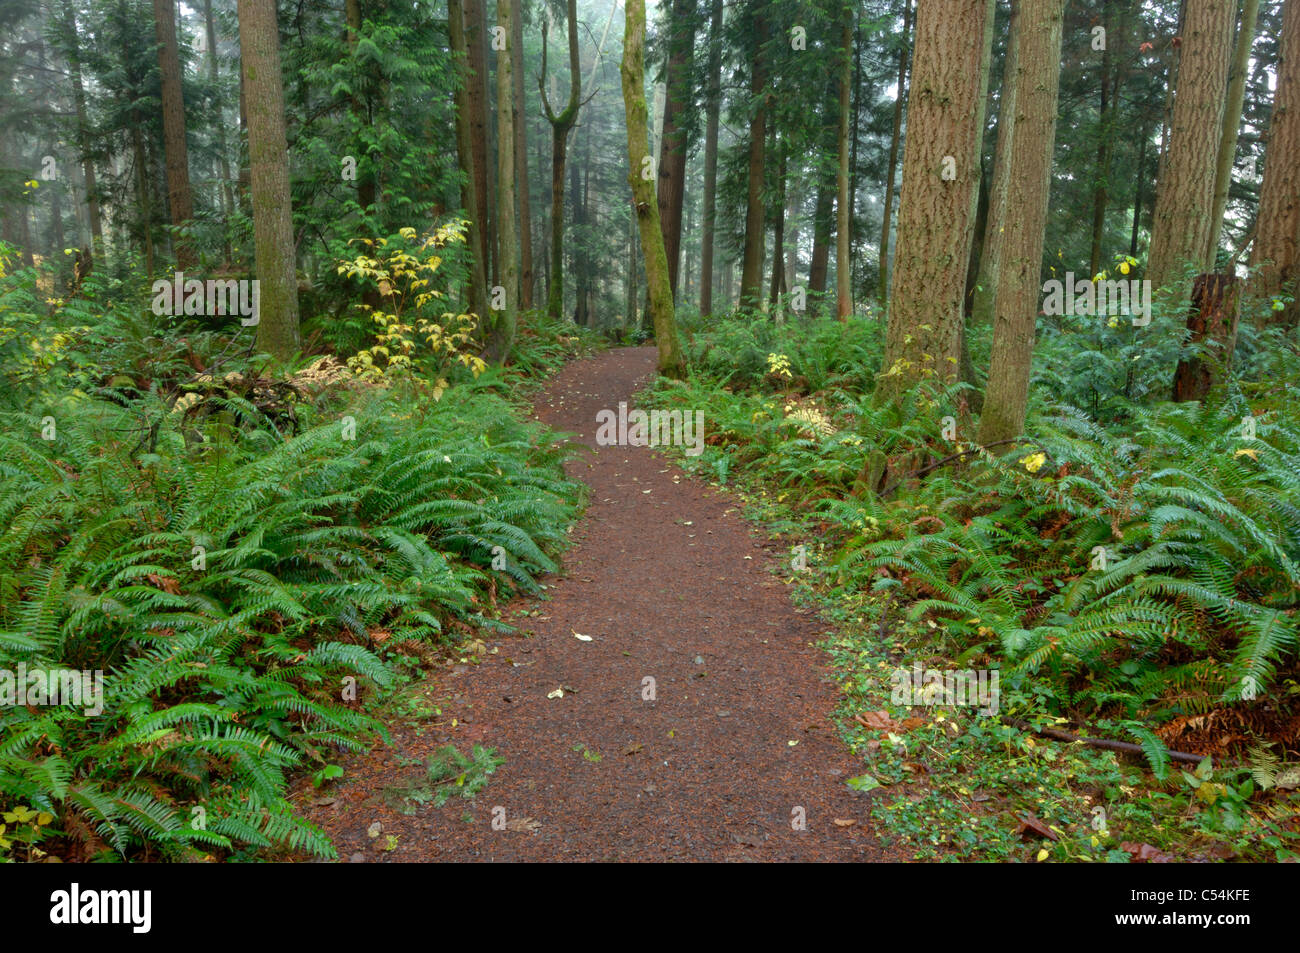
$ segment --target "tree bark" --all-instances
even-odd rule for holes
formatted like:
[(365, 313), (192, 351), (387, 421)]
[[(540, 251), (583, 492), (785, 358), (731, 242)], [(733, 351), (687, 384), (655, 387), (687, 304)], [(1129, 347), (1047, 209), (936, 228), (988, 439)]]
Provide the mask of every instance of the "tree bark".
[(463, 0), (469, 73), (468, 97), (475, 186), (476, 208), (472, 211), (478, 225), (479, 256), (486, 277), (493, 275), (495, 241), (493, 236), (489, 181), (489, 169), (491, 161), (488, 138), (487, 59), (486, 55), (487, 41), (484, 0)]
[[(1251, 261), (1254, 272), (1251, 294), (1269, 298), (1291, 290), (1300, 271), (1300, 0), (1287, 0), (1284, 10), (1280, 43), (1280, 59), (1260, 197), (1257, 229)], [(1300, 308), (1292, 304), (1280, 310), (1269, 311), (1267, 322), (1293, 328), (1300, 319)]]
[(470, 312), (483, 320), (487, 317), (487, 284), (482, 249), (481, 223), (478, 218), (479, 199), (476, 193), (477, 183), (469, 91), (471, 79), (468, 60), (468, 48), (462, 0), (448, 0), (449, 43), (454, 57), (458, 80), (455, 96), (455, 128), (459, 166), (462, 175), (461, 202), (469, 221), (467, 236), (470, 263), (467, 300)]
[(1114, 120), (1110, 86), (1112, 69), (1110, 0), (1103, 0), (1102, 11), (1102, 24), (1107, 40), (1102, 56), (1099, 113), (1099, 127), (1094, 194), (1091, 249), (1090, 247), (1090, 275), (1097, 275), (1102, 269), (1103, 242), (1105, 215), (1109, 199), (1108, 192), (1108, 180), (1113, 144)]
[(962, 303), (978, 195), (984, 104), (981, 70), (988, 52), (986, 23), (993, 10), (988, 0), (920, 0), (916, 12), (912, 81), (908, 101), (908, 130), (904, 146), (903, 181), (884, 364), (878, 395), (886, 401), (919, 380), (934, 380), (942, 385), (955, 379), (959, 368)]
[(63, 12), (68, 38), (67, 56), (73, 92), (78, 144), (86, 193), (87, 208), (92, 245), (97, 247), (103, 244), (103, 224), (95, 170), (91, 155), (90, 138), (79, 48), (80, 43), (74, 9), (68, 0), (64, 0)]
[(1197, 276), (1193, 284), (1192, 301), (1187, 320), (1188, 343), (1193, 353), (1179, 360), (1174, 376), (1172, 400), (1178, 402), (1203, 399), (1219, 379), (1230, 361), (1235, 346), (1239, 309), (1239, 288), (1235, 275), (1211, 273)]
[(672, 0), (667, 37), (668, 57), (665, 75), (666, 95), (658, 169), (657, 198), (672, 291), (675, 299), (678, 292), (687, 152), (686, 129), (683, 122), (690, 105), (695, 33), (695, 0)]
[(721, 69), (723, 0), (712, 0), (709, 36), (708, 73), (706, 100), (706, 126), (704, 152), (703, 217), (701, 242), (700, 315), (711, 315), (713, 308), (713, 284), (716, 205), (717, 162), (721, 92)]
[(548, 27), (543, 23), (542, 68), (538, 81), (544, 113), (552, 128), (551, 229), (551, 273), (548, 288), (547, 312), (552, 319), (558, 320), (563, 310), (564, 222), (565, 173), (567, 150), (567, 137), (577, 118), (580, 107), (581, 83), (576, 0), (568, 0), (566, 13), (570, 78), (570, 88), (567, 105), (559, 114), (555, 114), (544, 89), (547, 55)]
[(533, 266), (530, 197), (530, 182), (528, 174), (526, 124), (526, 103), (524, 83), (524, 49), (522, 23), (522, 17), (517, 10), (513, 20), (513, 42), (517, 63), (514, 72), (514, 118), (515, 178), (517, 193), (519, 245), (519, 307), (526, 310), (532, 308), (534, 276)]
[(153, 0), (155, 34), (158, 45), (157, 54), (160, 72), (161, 100), (168, 202), (172, 225), (176, 229), (174, 243), (178, 267), (183, 270), (196, 262), (192, 241), (181, 233), (193, 216), (193, 200), (189, 175), (185, 117), (178, 46), (176, 37), (174, 0)]
[[(228, 219), (234, 214), (235, 206), (223, 110), (218, 100), (216, 122), (216, 142), (218, 154), (218, 166), (221, 179), (219, 187), (223, 215)], [(211, 0), (203, 0), (204, 26), (207, 45), (207, 62), (210, 82), (215, 94), (218, 88), (220, 76), (217, 49), (217, 38)], [(223, 230), (223, 259), (228, 265), (231, 259), (231, 248), (228, 230)]]
[(500, 260), (498, 276), (504, 291), (504, 307), (497, 311), (490, 331), (487, 353), (493, 362), (503, 364), (507, 361), (515, 340), (519, 287), (517, 223), (516, 219), (513, 72), (518, 51), (513, 47), (515, 0), (497, 0), (499, 35), (505, 38), (505, 49), (497, 51), (497, 131), (498, 139), (497, 226)]
[(653, 180), (642, 175), (643, 161), (649, 154), (644, 78), (645, 0), (626, 0), (624, 50), (620, 72), (625, 107), (630, 181), (639, 228), (650, 300), (650, 307), (658, 352), (657, 370), (662, 375), (679, 379), (684, 373), (684, 363), (677, 341), (674, 307)]
[(1157, 289), (1178, 280), (1182, 269), (1191, 264), (1198, 272), (1207, 270), (1207, 252), (1215, 185), (1215, 166), (1222, 129), (1235, 6), (1222, 0), (1186, 0), (1177, 86), (1170, 128), (1169, 146), (1157, 190), (1152, 237), (1146, 276)]
[(903, 29), (898, 59), (897, 94), (893, 112), (892, 134), (887, 169), (886, 187), (882, 217), (882, 230), (880, 244), (878, 299), (882, 306), (888, 298), (889, 279), (888, 257), (892, 220), (892, 212), (902, 127), (903, 109), (906, 93), (909, 36), (911, 22), (912, 0), (903, 0)]
[(853, 16), (854, 5), (846, 4), (841, 14), (840, 37), (839, 111), (836, 228), (837, 318), (844, 322), (852, 312), (852, 267), (850, 259), (851, 223), (850, 182), (850, 117), (854, 54)]
[(1015, 34), (1017, 83), (1015, 147), (1010, 159), (1008, 207), (1016, 211), (1005, 223), (1003, 273), (996, 300), (992, 352), (978, 440), (983, 446), (1020, 436), (1024, 426), (1039, 299), (1044, 236), (1049, 198), (1057, 111), (1061, 45), (1065, 0), (1034, 0), (1023, 5)]
[(279, 360), (286, 360), (301, 348), (288, 161), (278, 27), (275, 0), (237, 0), (241, 56), (241, 73), (247, 94), (248, 140), (255, 251), (255, 273), (260, 286), (260, 307), (257, 334), (257, 347)]
[(754, 53), (751, 65), (749, 142), (748, 146), (747, 195), (740, 295), (741, 308), (756, 311), (760, 304), (762, 292), (762, 271), (766, 225), (762, 198), (765, 170), (766, 104), (768, 94), (765, 57), (762, 48), (766, 40), (766, 26), (763, 10), (751, 11)]
[[(971, 314), (973, 322), (983, 325), (992, 324), (993, 308), (998, 289), (1008, 197), (1010, 163), (1014, 141), (1017, 83), (1015, 43), (1009, 40), (1003, 66), (994, 161), (989, 192), (989, 207), (978, 275)], [(1022, 0), (1011, 0), (1008, 37), (1015, 38)]]
[(1222, 131), (1217, 154), (1214, 201), (1210, 222), (1210, 233), (1207, 244), (1207, 260), (1213, 265), (1216, 259), (1232, 177), (1244, 104), (1245, 88), (1257, 23), (1259, 0), (1243, 0), (1235, 51), (1231, 67)]

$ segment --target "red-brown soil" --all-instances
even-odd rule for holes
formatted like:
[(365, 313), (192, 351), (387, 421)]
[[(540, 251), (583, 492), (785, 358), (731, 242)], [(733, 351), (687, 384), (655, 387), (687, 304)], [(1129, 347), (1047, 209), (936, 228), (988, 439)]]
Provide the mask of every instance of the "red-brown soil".
[[(826, 630), (813, 615), (795, 608), (773, 567), (790, 553), (758, 538), (726, 491), (705, 487), (649, 448), (595, 446), (595, 413), (627, 399), (654, 371), (652, 347), (607, 352), (567, 366), (537, 399), (536, 417), (586, 446), (567, 466), (590, 487), (589, 503), (559, 577), (547, 578), (548, 600), (516, 599), (506, 613), (519, 635), (487, 638), (489, 654), (432, 676), (429, 693), (443, 714), (419, 733), (409, 725), (393, 724), (394, 745), (345, 760), (346, 776), (331, 788), (300, 792), (307, 814), (331, 835), (343, 861), (607, 861), (861, 861), (894, 859), (873, 834), (866, 799), (844, 785), (862, 767), (837, 738), (830, 716), (836, 699), (824, 653), (815, 646)], [(382, 789), (422, 775), (413, 763), (450, 741), (466, 753), (475, 742), (495, 748), (506, 761), (474, 800), (453, 799), (407, 817), (385, 804)], [(643, 679), (655, 679), (656, 700), (643, 700)], [(505, 819), (507, 830), (492, 829), (493, 808)], [(536, 617), (518, 618), (518, 609), (537, 610)], [(367, 836), (375, 821), (382, 825), (380, 837)]]

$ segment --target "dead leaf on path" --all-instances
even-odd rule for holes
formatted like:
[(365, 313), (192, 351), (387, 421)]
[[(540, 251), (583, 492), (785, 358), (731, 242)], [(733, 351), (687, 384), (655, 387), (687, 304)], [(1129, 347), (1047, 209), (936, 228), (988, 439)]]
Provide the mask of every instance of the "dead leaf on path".
[(1134, 862), (1145, 863), (1169, 863), (1177, 861), (1174, 855), (1165, 852), (1149, 844), (1139, 844), (1125, 840), (1120, 846), (1123, 850), (1131, 855)]
[(850, 827), (856, 824), (856, 820), (852, 819), (846, 819), (836, 818), (832, 820), (836, 826), (845, 828)]
[(579, 633), (571, 629), (572, 634), (579, 640), (585, 642), (590, 642), (594, 639), (592, 636)]
[(1058, 835), (1033, 813), (1029, 813), (1020, 817), (1020, 823), (1015, 833), (1022, 835), (1029, 833), (1053, 841), (1058, 840)]
[(643, 749), (643, 743), (635, 743), (624, 749), (623, 754), (626, 755), (632, 755), (641, 752)]
[(564, 692), (563, 688), (558, 688), (546, 694), (548, 699), (563, 698), (564, 696)]
[(518, 832), (530, 833), (539, 829), (542, 824), (530, 817), (508, 820), (506, 824), (506, 829), (511, 831)]
[(382, 831), (382, 822), (376, 821), (369, 826), (367, 830), (367, 836), (372, 839), (377, 838)]
[(873, 712), (859, 713), (854, 716), (855, 720), (864, 727), (874, 730), (898, 731), (901, 726), (895, 722), (887, 711), (882, 710)]

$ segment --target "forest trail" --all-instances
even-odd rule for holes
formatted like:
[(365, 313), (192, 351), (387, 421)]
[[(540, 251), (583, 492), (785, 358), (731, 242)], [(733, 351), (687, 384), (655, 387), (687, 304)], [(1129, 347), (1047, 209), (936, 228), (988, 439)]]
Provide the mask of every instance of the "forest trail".
[[(890, 856), (871, 831), (866, 799), (844, 783), (863, 768), (839, 740), (830, 717), (837, 697), (823, 652), (815, 646), (825, 629), (810, 613), (796, 609), (772, 567), (787, 554), (759, 541), (729, 494), (696, 482), (648, 447), (595, 447), (595, 414), (628, 399), (654, 372), (655, 349), (628, 347), (568, 364), (537, 399), (535, 416), (587, 447), (567, 463), (570, 473), (587, 483), (591, 498), (559, 577), (547, 578), (549, 600), (517, 599), (506, 613), (519, 634), (489, 639), (479, 665), (460, 665), (433, 675), (431, 696), (443, 714), (422, 733), (394, 724), (394, 744), (346, 761), (344, 783), (322, 792), (305, 789), (306, 814), (330, 833), (344, 861), (494, 860), (757, 861), (881, 860)], [(383, 788), (420, 777), (423, 758), (449, 741), (466, 753), (474, 742), (495, 748), (506, 761), (473, 801), (453, 798), (440, 808), (425, 804), (407, 817), (382, 798)], [(655, 679), (656, 700), (643, 700), (643, 679)], [(492, 829), (493, 810), (504, 807), (505, 830)], [(801, 807), (807, 830), (793, 829)], [(367, 836), (377, 820), (382, 836)], [(538, 615), (521, 619), (521, 607)]]

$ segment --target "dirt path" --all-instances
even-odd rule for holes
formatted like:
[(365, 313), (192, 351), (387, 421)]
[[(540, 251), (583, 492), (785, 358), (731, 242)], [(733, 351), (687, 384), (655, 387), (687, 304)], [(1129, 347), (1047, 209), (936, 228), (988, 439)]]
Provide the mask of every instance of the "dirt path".
[[(535, 406), (538, 418), (590, 446), (568, 465), (590, 488), (590, 505), (564, 561), (564, 576), (548, 579), (550, 600), (518, 600), (509, 609), (538, 609), (537, 617), (520, 620), (521, 634), (487, 642), (497, 653), (433, 679), (443, 716), (422, 733), (396, 728), (393, 746), (346, 763), (348, 781), (337, 787), (307, 812), (335, 839), (341, 859), (359, 861), (499, 860), (877, 860), (891, 857), (871, 833), (866, 800), (843, 783), (862, 767), (837, 739), (830, 718), (836, 694), (817, 643), (824, 627), (792, 607), (785, 588), (769, 568), (787, 555), (760, 544), (727, 494), (693, 481), (648, 448), (594, 447), (597, 410), (617, 408), (654, 370), (654, 348), (616, 350), (568, 365)], [(453, 799), (441, 808), (426, 806), (410, 817), (388, 808), (376, 792), (420, 773), (409, 759), (422, 758), (449, 740), (466, 752), (475, 741), (494, 747), (506, 761), (474, 801)], [(504, 808), (505, 831), (492, 829), (493, 809)], [(654, 678), (655, 701), (643, 699), (645, 678)], [(383, 837), (367, 837), (367, 827), (380, 821)], [(807, 830), (794, 829), (802, 811)], [(547, 697), (564, 686), (563, 698)]]

